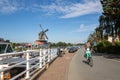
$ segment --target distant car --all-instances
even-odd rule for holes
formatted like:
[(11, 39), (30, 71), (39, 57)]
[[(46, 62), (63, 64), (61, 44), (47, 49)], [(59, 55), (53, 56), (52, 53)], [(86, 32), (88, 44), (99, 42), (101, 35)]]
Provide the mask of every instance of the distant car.
[(77, 51), (79, 49), (76, 47), (71, 47), (68, 52), (71, 53), (73, 53)]

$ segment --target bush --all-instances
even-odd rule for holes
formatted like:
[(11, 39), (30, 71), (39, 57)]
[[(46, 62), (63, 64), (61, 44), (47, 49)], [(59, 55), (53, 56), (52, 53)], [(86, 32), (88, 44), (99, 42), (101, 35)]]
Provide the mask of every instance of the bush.
[(98, 52), (103, 52), (101, 53), (108, 52), (109, 51), (109, 47), (112, 46), (112, 43), (111, 43), (107, 41), (104, 40), (102, 41), (97, 44), (97, 48)]
[(113, 51), (117, 54), (120, 54), (120, 40), (119, 42), (115, 42), (114, 48), (115, 46), (114, 50), (116, 51)]
[(97, 47), (97, 51), (100, 52), (104, 52), (103, 48), (104, 50), (104, 46), (103, 42), (99, 42), (96, 47)]
[(115, 42), (115, 46), (120, 46), (120, 40), (119, 42)]
[(105, 53), (119, 54), (120, 54), (120, 42), (115, 42), (114, 46), (112, 43), (111, 43), (107, 41), (102, 41), (98, 43), (96, 47), (97, 47), (98, 52)]

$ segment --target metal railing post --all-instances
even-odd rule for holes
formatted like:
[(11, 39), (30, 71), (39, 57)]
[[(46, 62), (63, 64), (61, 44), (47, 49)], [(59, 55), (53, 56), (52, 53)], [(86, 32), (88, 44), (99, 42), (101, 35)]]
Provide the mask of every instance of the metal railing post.
[(43, 49), (43, 64), (45, 67), (46, 62), (45, 64), (45, 59), (46, 53), (45, 49)]
[(39, 54), (39, 68), (42, 68), (42, 49), (40, 49)]
[[(2, 73), (4, 72), (0, 72), (0, 80), (2, 80), (3, 76)], [(2, 69), (1, 65), (0, 68), (1, 69)]]
[(47, 48), (46, 50), (47, 62), (48, 64), (49, 59), (48, 50)]
[(48, 47), (47, 52), (48, 58), (48, 62), (50, 62), (50, 49)]
[(50, 49), (50, 62), (52, 59), (52, 55), (51, 52), (52, 54), (52, 49)]
[(26, 61), (27, 59), (26, 66), (26, 71), (27, 69), (26, 74), (26, 79), (28, 80), (30, 77), (30, 72), (29, 71), (30, 67), (29, 56), (29, 52), (27, 52), (26, 55)]
[(57, 50), (55, 50), (55, 57), (57, 57)]
[(53, 61), (54, 55), (54, 49), (52, 49), (51, 53), (51, 57)]

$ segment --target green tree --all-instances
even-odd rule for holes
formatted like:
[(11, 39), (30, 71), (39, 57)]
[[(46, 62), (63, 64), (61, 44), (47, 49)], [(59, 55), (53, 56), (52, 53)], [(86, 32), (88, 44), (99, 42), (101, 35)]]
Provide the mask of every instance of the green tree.
[(108, 36), (109, 35), (113, 37), (117, 37), (118, 35), (120, 39), (120, 0), (101, 0), (101, 2), (103, 9), (103, 16), (105, 16), (105, 21), (104, 19), (105, 26), (104, 24), (104, 29)]

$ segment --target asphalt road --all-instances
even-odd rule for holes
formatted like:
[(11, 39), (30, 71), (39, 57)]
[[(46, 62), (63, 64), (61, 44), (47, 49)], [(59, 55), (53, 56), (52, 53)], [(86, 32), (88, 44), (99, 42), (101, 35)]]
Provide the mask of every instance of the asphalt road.
[(87, 64), (84, 62), (82, 61), (87, 60), (83, 57), (84, 53), (84, 48), (81, 48), (75, 55), (72, 60), (69, 66), (68, 73), (68, 78), (66, 79), (71, 80), (120, 80), (120, 61), (115, 60), (111, 59), (104, 58), (103, 56), (93, 56), (93, 63), (94, 63), (93, 67), (91, 67)]

